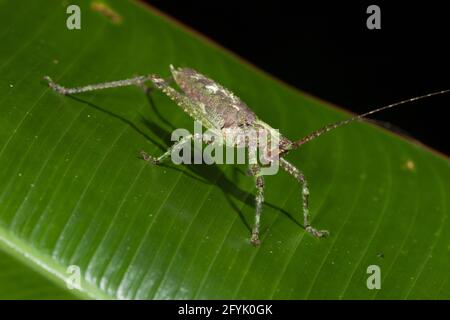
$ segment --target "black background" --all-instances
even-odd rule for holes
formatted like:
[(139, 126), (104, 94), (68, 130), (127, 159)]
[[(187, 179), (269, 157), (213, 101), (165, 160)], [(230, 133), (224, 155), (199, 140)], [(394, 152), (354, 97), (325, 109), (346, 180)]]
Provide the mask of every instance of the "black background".
[[(190, 300), (176, 301), (172, 300), (130, 301), (92, 301), (88, 300), (60, 301), (44, 301), (30, 300), (26, 301), (12, 300), (1, 300), (0, 305), (3, 312), (9, 312), (19, 317), (29, 317), (30, 309), (36, 314), (43, 314), (50, 319), (61, 319), (61, 310), (69, 310), (73, 318), (84, 319), (88, 313), (92, 317), (99, 315), (103, 318), (110, 315), (114, 318), (128, 319), (131, 314), (147, 314), (149, 319), (159, 318), (170, 319), (268, 319), (285, 319), (292, 318), (292, 315), (300, 315), (305, 318), (334, 318), (359, 319), (369, 311), (372, 318), (380, 318), (388, 314), (396, 318), (410, 318), (414, 316), (429, 317), (429, 310), (444, 314), (448, 310), (449, 302), (444, 300), (436, 301), (404, 301), (383, 300), (373, 301), (335, 301), (327, 300), (323, 301), (287, 300), (243, 300), (239, 301), (227, 300)], [(220, 309), (225, 304), (251, 304), (255, 305), (262, 304), (271, 304), (273, 315), (226, 315), (216, 314), (207, 318), (203, 316), (187, 315), (178, 315), (179, 308), (187, 304), (193, 306), (206, 306)]]
[[(443, 2), (424, 1), (420, 2), (363, 2), (356, 3), (337, 1), (307, 3), (303, 1), (191, 1), (147, 0), (148, 3), (212, 39), (271, 74), (300, 89), (355, 112), (359, 113), (400, 100), (431, 92), (450, 88), (450, 12)], [(392, 124), (396, 130), (406, 134), (448, 155), (450, 151), (448, 140), (448, 111), (450, 107), (450, 94), (416, 102), (378, 114), (371, 118)], [(366, 27), (367, 7), (371, 4), (377, 4), (381, 10), (381, 30), (370, 30)]]

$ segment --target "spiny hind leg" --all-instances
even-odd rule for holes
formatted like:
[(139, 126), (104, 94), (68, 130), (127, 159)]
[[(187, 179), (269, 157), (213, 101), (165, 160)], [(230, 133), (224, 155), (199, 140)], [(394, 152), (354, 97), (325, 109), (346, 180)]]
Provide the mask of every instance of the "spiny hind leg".
[(309, 210), (308, 199), (309, 201), (309, 190), (307, 181), (303, 173), (297, 168), (286, 160), (280, 157), (280, 165), (284, 170), (290, 174), (300, 183), (301, 187), (302, 202), (304, 222), (304, 227), (306, 231), (316, 237), (324, 237), (329, 235), (329, 232), (326, 230), (318, 230), (312, 227), (310, 223)]
[(255, 175), (256, 191), (255, 204), (256, 202), (255, 220), (254, 225), (252, 231), (251, 242), (254, 246), (258, 246), (260, 243), (259, 235), (260, 229), (260, 220), (262, 211), (262, 207), (264, 202), (264, 179), (260, 172), (260, 167), (257, 165), (251, 165), (249, 170), (254, 177)]
[(166, 80), (156, 75), (152, 74), (153, 75), (137, 76), (126, 79), (115, 81), (94, 84), (90, 84), (85, 86), (68, 88), (54, 82), (49, 76), (45, 76), (44, 78), (52, 89), (57, 92), (64, 95), (71, 94), (76, 94), (86, 92), (106, 89), (113, 88), (122, 87), (135, 85), (141, 87), (146, 91), (150, 90), (145, 86), (145, 82), (151, 81), (154, 86), (158, 89), (163, 90), (168, 87), (172, 79)]
[(142, 86), (145, 81), (150, 80), (149, 76), (137, 76), (132, 78), (115, 81), (87, 85), (85, 86), (69, 88), (62, 86), (54, 82), (48, 75), (43, 78), (48, 81), (48, 85), (55, 91), (59, 93), (64, 95), (81, 93), (86, 92), (107, 89), (135, 85)]
[[(68, 88), (55, 83), (50, 77), (46, 76), (43, 78), (48, 81), (48, 85), (55, 91), (63, 95), (74, 94), (99, 90), (136, 85), (148, 92), (149, 89), (145, 86), (145, 82), (150, 81), (156, 89), (160, 90), (176, 103), (185, 112), (195, 119), (203, 119), (204, 117), (202, 110), (197, 104), (189, 99), (186, 95), (179, 92), (172, 87), (170, 85), (171, 80), (166, 80), (155, 74), (143, 76), (137, 76), (132, 78), (109, 82), (93, 84), (79, 87)], [(204, 119), (206, 122), (208, 119)]]

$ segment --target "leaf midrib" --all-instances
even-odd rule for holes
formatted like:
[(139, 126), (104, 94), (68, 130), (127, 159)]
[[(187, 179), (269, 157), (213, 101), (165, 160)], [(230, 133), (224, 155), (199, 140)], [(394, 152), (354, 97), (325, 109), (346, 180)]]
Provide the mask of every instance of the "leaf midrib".
[[(31, 246), (27, 243), (2, 226), (0, 226), (0, 250), (17, 260), (59, 287), (59, 288), (63, 289), (62, 283), (66, 283), (69, 277), (65, 267), (54, 259)], [(96, 286), (82, 279), (81, 290), (74, 289), (69, 291), (76, 297), (82, 299), (112, 299), (113, 297), (106, 294)]]

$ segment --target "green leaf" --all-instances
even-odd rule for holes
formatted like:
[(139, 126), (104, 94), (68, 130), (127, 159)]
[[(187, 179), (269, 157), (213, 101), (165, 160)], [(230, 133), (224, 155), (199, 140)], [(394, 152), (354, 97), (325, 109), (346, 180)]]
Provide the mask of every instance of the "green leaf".
[[(249, 244), (249, 227), (253, 222), (255, 189), (253, 179), (245, 175), (245, 168), (230, 165), (152, 166), (137, 158), (140, 149), (159, 156), (170, 144), (170, 134), (175, 127), (193, 130), (193, 121), (160, 92), (152, 92), (150, 102), (140, 88), (132, 87), (80, 94), (72, 97), (58, 95), (47, 87), (41, 77), (49, 75), (66, 87), (126, 78), (138, 74), (156, 73), (164, 77), (169, 76), (169, 64), (193, 67), (234, 91), (264, 120), (292, 139), (299, 138), (324, 125), (350, 115), (318, 99), (292, 89), (255, 69), (222, 49), (139, 3), (118, 0), (93, 10), (90, 2), (81, 1), (81, 30), (67, 30), (66, 1), (0, 1), (0, 298), (122, 298), (126, 299), (215, 298), (311, 299), (450, 298), (450, 250), (449, 227), (450, 171), (448, 159), (418, 144), (366, 123), (356, 123), (323, 136), (288, 155), (288, 159), (304, 171), (310, 183), (310, 207), (315, 227), (331, 230), (328, 239), (314, 239), (302, 229), (300, 189), (292, 177), (283, 172), (266, 178), (266, 201), (262, 218), (262, 246), (255, 248)], [(381, 271), (381, 290), (369, 290), (366, 285), (369, 265), (378, 265)], [(68, 266), (79, 266), (82, 278), (81, 290), (67, 289), (66, 280), (75, 279)]]

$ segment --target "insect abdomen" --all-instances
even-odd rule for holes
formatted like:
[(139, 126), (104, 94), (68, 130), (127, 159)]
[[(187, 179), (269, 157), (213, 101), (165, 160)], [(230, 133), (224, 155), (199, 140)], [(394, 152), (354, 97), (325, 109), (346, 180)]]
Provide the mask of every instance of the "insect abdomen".
[(172, 73), (175, 80), (178, 85), (189, 98), (198, 105), (209, 119), (216, 124), (217, 129), (233, 127), (237, 127), (244, 124), (248, 125), (253, 123), (256, 119), (255, 114), (249, 109), (247, 105), (243, 102), (230, 91), (203, 75), (190, 68), (179, 68), (177, 69), (171, 68)]

